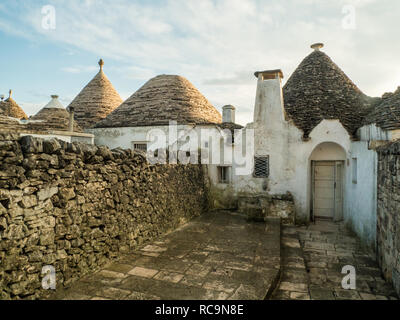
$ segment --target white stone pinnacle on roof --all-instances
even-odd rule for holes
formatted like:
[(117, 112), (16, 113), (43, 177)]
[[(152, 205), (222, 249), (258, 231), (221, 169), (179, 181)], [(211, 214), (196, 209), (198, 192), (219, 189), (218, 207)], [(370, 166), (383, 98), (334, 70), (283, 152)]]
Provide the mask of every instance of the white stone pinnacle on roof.
[(58, 99), (58, 95), (52, 95), (51, 98), (52, 98), (50, 102), (46, 105), (45, 106), (44, 108), (49, 109), (65, 109), (64, 107)]
[(311, 47), (313, 49), (317, 51), (318, 51), (325, 46), (324, 45), (323, 43), (314, 43), (316, 44), (312, 44)]

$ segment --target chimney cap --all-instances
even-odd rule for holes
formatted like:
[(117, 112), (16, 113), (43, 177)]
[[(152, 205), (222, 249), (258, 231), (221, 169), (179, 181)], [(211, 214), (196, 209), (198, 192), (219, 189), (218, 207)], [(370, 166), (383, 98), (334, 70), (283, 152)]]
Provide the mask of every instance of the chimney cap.
[(51, 95), (51, 98), (53, 99), (57, 99), (60, 97), (57, 95)]
[(275, 79), (279, 77), (280, 78), (284, 78), (283, 73), (281, 69), (276, 69), (272, 70), (258, 71), (254, 73), (255, 77), (257, 77), (258, 78), (260, 74), (262, 75), (264, 79)]
[(316, 51), (318, 51), (325, 46), (324, 45), (323, 43), (315, 43), (310, 46), (310, 47)]
[(224, 108), (222, 109), (230, 109), (235, 110), (236, 108), (232, 105), (226, 105), (222, 107)]

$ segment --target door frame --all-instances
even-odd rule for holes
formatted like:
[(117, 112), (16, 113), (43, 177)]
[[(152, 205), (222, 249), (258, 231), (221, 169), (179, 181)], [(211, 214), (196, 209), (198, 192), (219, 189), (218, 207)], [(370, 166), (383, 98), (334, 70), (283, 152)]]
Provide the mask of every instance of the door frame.
[[(310, 189), (311, 199), (310, 218), (312, 222), (315, 222), (316, 217), (315, 216), (315, 209), (314, 211), (315, 203), (315, 167), (316, 163), (329, 162), (333, 163), (334, 167), (334, 214), (332, 220), (335, 221), (339, 221), (343, 218), (344, 188), (344, 176), (345, 160), (311, 160), (311, 191)], [(337, 187), (336, 189), (337, 181), (337, 169), (338, 165), (341, 165), (341, 170), (339, 179), (341, 180), (341, 191), (340, 196), (341, 200), (340, 205), (341, 207), (339, 211), (341, 216), (337, 216), (338, 209), (337, 207)]]

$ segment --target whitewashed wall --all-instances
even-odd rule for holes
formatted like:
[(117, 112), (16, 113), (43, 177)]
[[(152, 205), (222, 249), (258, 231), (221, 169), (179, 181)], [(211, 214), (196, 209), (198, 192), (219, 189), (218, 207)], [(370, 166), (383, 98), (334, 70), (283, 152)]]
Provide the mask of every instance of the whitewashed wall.
[[(234, 179), (236, 194), (256, 193), (281, 194), (290, 191), (294, 197), (298, 221), (309, 221), (310, 216), (311, 188), (311, 155), (318, 146), (326, 147), (329, 153), (330, 160), (347, 160), (350, 148), (350, 138), (347, 132), (338, 120), (324, 120), (311, 132), (309, 141), (302, 141), (303, 133), (289, 121), (285, 119), (281, 85), (281, 79), (263, 80), (261, 74), (258, 81), (255, 108), (254, 123), (248, 126), (255, 128), (255, 153), (260, 156), (265, 155), (270, 155), (270, 177), (265, 179), (261, 178), (255, 178), (251, 175), (238, 177)], [(320, 145), (330, 141), (331, 145)], [(347, 171), (344, 166), (345, 176)], [(346, 190), (346, 184), (343, 189)]]
[(357, 183), (353, 182), (352, 174), (348, 174), (346, 183), (347, 185), (346, 191), (345, 212), (344, 218), (346, 223), (350, 226), (353, 231), (357, 233), (364, 243), (375, 249), (376, 232), (377, 222), (376, 223), (377, 187), (377, 153), (373, 150), (368, 150), (369, 141), (359, 141), (351, 143), (349, 169), (349, 173), (352, 173), (353, 162), (350, 159), (357, 158)]
[[(201, 149), (206, 152), (212, 148), (212, 143), (218, 143), (218, 153), (220, 157), (220, 161), (216, 159), (215, 155), (211, 154), (210, 159), (213, 163), (208, 165), (207, 171), (210, 179), (211, 187), (210, 199), (213, 207), (220, 208), (231, 208), (235, 206), (235, 192), (234, 185), (237, 178), (235, 175), (235, 166), (233, 163), (230, 170), (231, 178), (231, 183), (220, 183), (218, 175), (218, 165), (224, 164), (229, 165), (223, 155), (223, 142), (220, 141), (221, 137), (217, 132), (220, 131), (215, 126), (189, 125), (179, 125), (177, 128), (178, 134), (191, 132), (195, 131), (199, 138), (199, 142), (197, 148)], [(99, 128), (87, 130), (95, 135), (95, 144), (108, 146), (111, 149), (119, 147), (124, 148), (133, 148), (133, 142), (141, 143), (139, 142), (149, 142), (149, 132), (156, 130), (164, 133), (168, 143), (170, 134), (168, 126), (148, 126), (144, 127), (112, 128)], [(211, 138), (208, 142), (208, 147), (206, 147), (204, 134), (202, 136), (202, 130), (211, 130)], [(176, 139), (171, 136), (171, 140), (175, 145)], [(232, 153), (237, 146), (232, 145)]]
[(59, 134), (55, 133), (54, 134), (50, 133), (46, 134), (42, 134), (24, 133), (20, 133), (21, 136), (31, 136), (41, 138), (46, 140), (54, 138), (70, 143), (75, 142), (80, 142), (88, 144), (94, 144), (94, 137), (90, 135), (81, 134), (77, 135)]

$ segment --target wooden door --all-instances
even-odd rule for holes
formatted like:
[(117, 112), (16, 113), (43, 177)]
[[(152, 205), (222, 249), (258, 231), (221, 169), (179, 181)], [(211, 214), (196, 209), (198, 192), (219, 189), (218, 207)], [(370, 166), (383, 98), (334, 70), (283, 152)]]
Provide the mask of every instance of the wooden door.
[(335, 162), (327, 161), (316, 161), (313, 166), (314, 167), (313, 182), (314, 190), (313, 194), (314, 198), (313, 200), (314, 208), (314, 217), (319, 218), (334, 218), (335, 214), (335, 171), (336, 169)]

